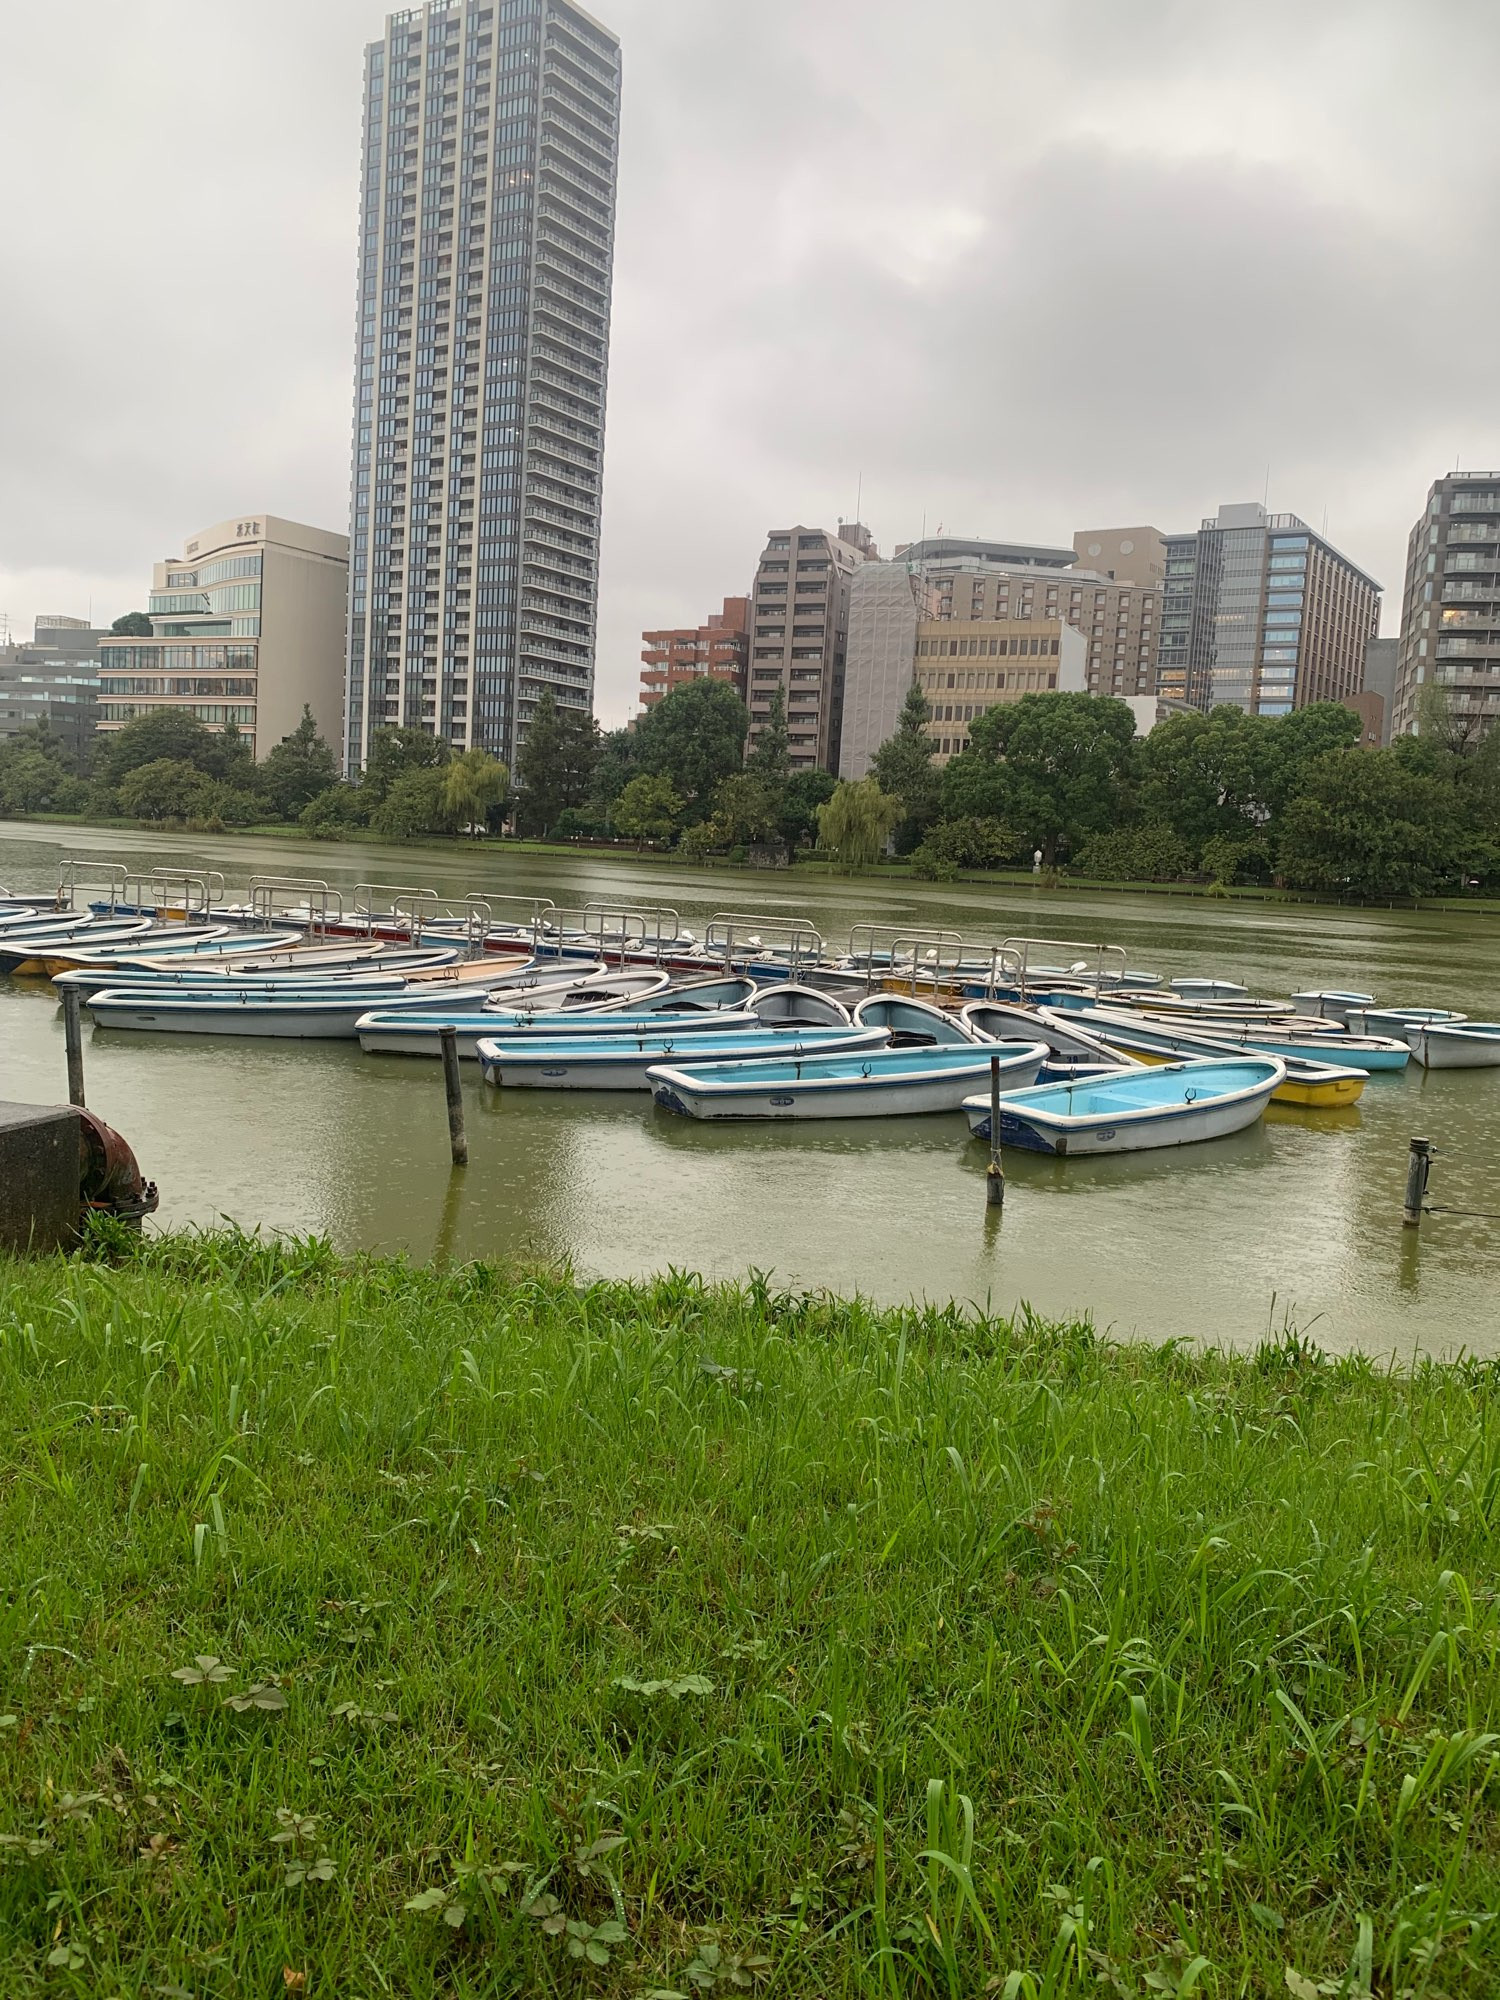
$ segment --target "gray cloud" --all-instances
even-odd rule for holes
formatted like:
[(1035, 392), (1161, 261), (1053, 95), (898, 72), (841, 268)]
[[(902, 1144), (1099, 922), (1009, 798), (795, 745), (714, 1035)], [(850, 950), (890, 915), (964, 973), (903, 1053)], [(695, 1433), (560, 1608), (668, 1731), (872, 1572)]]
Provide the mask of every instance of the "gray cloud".
[[(883, 545), (935, 527), (1048, 541), (1115, 519), (1188, 527), (1222, 500), (1260, 494), (1319, 523), (1398, 598), (1406, 534), (1433, 475), (1454, 461), (1500, 463), (1500, 391), (1492, 361), (1500, 282), (1488, 253), (1500, 224), (1500, 131), (1490, 109), (1500, 14), (1467, 0), (1337, 0), (1245, 10), (1175, 1), (869, 0), (856, 12), (809, 0), (597, 0), (625, 41), (626, 84), (598, 691), (606, 721), (631, 712), (642, 626), (694, 620), (747, 582), (766, 526), (851, 512), (857, 486)], [(37, 611), (115, 612), (139, 601), (151, 564), (194, 528), (248, 506), (345, 525), (360, 54), (381, 13), (363, 0), (268, 0), (253, 12), (180, 0), (78, 1), (10, 19), (0, 97), (7, 188), (0, 215), (6, 310), (0, 318), (0, 607), (23, 629)], [(1435, 68), (1437, 44), (1464, 57)]]

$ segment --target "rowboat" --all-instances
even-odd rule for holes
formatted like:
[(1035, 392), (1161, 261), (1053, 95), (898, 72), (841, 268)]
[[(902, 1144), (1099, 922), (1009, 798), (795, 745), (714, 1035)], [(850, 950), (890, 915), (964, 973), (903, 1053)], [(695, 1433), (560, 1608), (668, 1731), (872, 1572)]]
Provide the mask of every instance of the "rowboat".
[(439, 1057), (443, 1028), (454, 1028), (459, 1056), (477, 1060), (477, 1040), (500, 1033), (507, 1017), (541, 998), (549, 1008), (583, 1011), (602, 999), (628, 997), (634, 991), (644, 997), (661, 989), (668, 975), (660, 973), (611, 973), (602, 965), (584, 968), (581, 973), (570, 973), (563, 961), (553, 961), (549, 972), (539, 965), (518, 982), (513, 975), (491, 995), (486, 1005), (456, 1003), (449, 1008), (429, 1003), (387, 1008), (382, 1004), (359, 1016), (354, 1026), (362, 1047), (368, 1053)]
[(99, 944), (142, 935), (150, 930), (149, 920), (142, 919), (101, 924), (98, 919), (74, 917), (66, 924), (55, 923), (36, 929), (16, 929), (0, 934), (0, 970), (18, 974), (43, 974), (48, 953), (66, 951), (73, 940), (90, 936)]
[(992, 1058), (999, 1057), (1002, 1082), (1017, 1087), (1033, 1082), (1047, 1053), (1043, 1043), (890, 1047), (838, 1055), (654, 1067), (647, 1073), (655, 1101), (668, 1110), (704, 1120), (792, 1120), (927, 1114), (957, 1109), (966, 1095), (990, 1074)]
[(857, 1025), (885, 1029), (895, 1047), (937, 1046), (971, 1044), (977, 1039), (971, 1027), (959, 1016), (920, 999), (880, 992), (867, 997), (855, 1006), (853, 1018)]
[[(862, 988), (850, 989), (847, 982), (840, 982), (836, 991), (825, 990), (821, 983), (800, 979), (762, 983), (756, 980), (757, 992), (747, 1004), (762, 1020), (780, 1025), (847, 1025), (851, 1018), (850, 1009), (839, 995), (841, 991), (852, 1001)], [(753, 967), (748, 975), (755, 980)]]
[[(168, 959), (139, 964), (125, 962), (117, 967), (83, 967), (55, 975), (52, 984), (61, 991), (78, 990), (86, 1005), (93, 993), (104, 990), (127, 991), (145, 988), (211, 996), (231, 987), (277, 993), (305, 989), (335, 992), (352, 979), (378, 979), (384, 987), (434, 994), (469, 989), (487, 990), (509, 975), (495, 963), (434, 963), (434, 958), (451, 959), (451, 953), (397, 953), (388, 959), (367, 958), (344, 965), (300, 965), (277, 954), (277, 962), (263, 968), (252, 958), (208, 965), (189, 960), (179, 965)], [(440, 981), (435, 990), (428, 982)]]
[(1354, 1033), (1390, 1036), (1404, 1039), (1409, 1027), (1425, 1025), (1456, 1025), (1467, 1021), (1466, 1014), (1449, 1010), (1424, 1008), (1367, 1008), (1351, 1011), (1347, 1018), (1349, 1029)]
[(486, 1081), (497, 1086), (561, 1089), (649, 1090), (648, 1073), (682, 1053), (697, 1072), (701, 1065), (775, 1063), (779, 1066), (810, 1056), (858, 1055), (888, 1047), (886, 1031), (876, 1028), (837, 1027), (777, 1029), (752, 1023), (748, 1028), (722, 1033), (695, 1032), (683, 1038), (664, 1022), (632, 1036), (620, 1034), (532, 1042), (485, 1036), (478, 1041), (477, 1051)]
[(1086, 1062), (1109, 1068), (1139, 1066), (1136, 1058), (1124, 1054), (1099, 1036), (1076, 1024), (1072, 1016), (1045, 1009), (974, 1000), (961, 1009), (961, 1018), (980, 1040), (1041, 1040), (1048, 1048), (1048, 1067), (1057, 1061)]
[[(224, 989), (183, 991), (148, 987), (108, 988), (91, 996), (89, 1007), (97, 1027), (144, 1031), (291, 1039), (354, 1039), (361, 1018), (376, 1008), (393, 1020), (421, 1012), (423, 1019), (442, 999), (428, 987), (399, 982), (387, 990), (379, 983), (380, 975), (354, 974), (341, 979), (329, 978), (309, 988), (274, 989), (234, 986)], [(551, 987), (539, 987), (497, 966), (477, 968), (483, 983), (471, 982), (455, 994), (453, 1007), (475, 1015), (481, 1023), (492, 1024), (497, 1016), (484, 1010), (491, 998), (503, 1004), (521, 1000), (537, 990), (552, 990), (559, 999), (577, 983), (550, 974)], [(433, 1053), (441, 1047), (434, 1034)]]
[(1248, 997), (1248, 988), (1240, 983), (1224, 979), (1201, 977), (1177, 977), (1168, 982), (1173, 993), (1179, 996), (1196, 999), (1238, 1000)]
[(1465, 1022), (1459, 1023), (1412, 1023), (1407, 1028), (1408, 1043), (1418, 1063), (1428, 1069), (1490, 1067), (1500, 1066), (1500, 1023)]
[[(1243, 1130), (1260, 1118), (1285, 1072), (1279, 1059), (1255, 1057), (1236, 1061), (1191, 1061), (1153, 1069), (1126, 1070), (1082, 1084), (1058, 1084), (1003, 1094), (1000, 1101), (1000, 1143), (1067, 1157), (1157, 1149), (1222, 1137)], [(963, 1100), (971, 1131), (989, 1137), (990, 1097), (986, 1093)]]
[(1329, 1019), (1347, 1024), (1349, 1013), (1356, 1009), (1361, 1010), (1375, 1005), (1373, 996), (1359, 992), (1324, 989), (1313, 989), (1295, 992), (1291, 996), (1292, 1004), (1300, 1015)]
[[(625, 1035), (656, 1031), (678, 1035), (751, 1030), (763, 1025), (759, 1015), (750, 1009), (756, 995), (751, 981), (733, 978), (669, 987), (642, 1000), (616, 1000), (570, 1007), (521, 1006), (497, 1014), (491, 1032), (499, 1039), (532, 1041)], [(707, 1004), (710, 995), (720, 996), (714, 1004)], [(587, 1002), (587, 990), (579, 997)]]
[(67, 945), (55, 944), (36, 955), (36, 964), (48, 977), (79, 967), (109, 967), (122, 959), (144, 953), (170, 955), (174, 960), (227, 949), (244, 950), (244, 939), (236, 935), (232, 939), (226, 925), (183, 926), (177, 925), (146, 929), (117, 941), (101, 943), (92, 934)]
[[(1404, 1040), (1349, 1035), (1311, 1035), (1286, 1032), (1285, 1025), (1273, 1023), (1204, 1025), (1188, 1030), (1166, 1020), (1149, 1020), (1121, 1011), (1095, 1009), (1082, 1016), (1093, 1031), (1112, 1046), (1148, 1062), (1162, 1063), (1189, 1056), (1237, 1056), (1249, 1052), (1274, 1056), (1288, 1063), (1354, 1068), (1364, 1072), (1405, 1070), (1411, 1054)], [(1351, 1102), (1348, 1095), (1333, 1095), (1329, 1102)], [(1062, 1014), (1059, 1019), (1070, 1024), (1074, 1016)]]

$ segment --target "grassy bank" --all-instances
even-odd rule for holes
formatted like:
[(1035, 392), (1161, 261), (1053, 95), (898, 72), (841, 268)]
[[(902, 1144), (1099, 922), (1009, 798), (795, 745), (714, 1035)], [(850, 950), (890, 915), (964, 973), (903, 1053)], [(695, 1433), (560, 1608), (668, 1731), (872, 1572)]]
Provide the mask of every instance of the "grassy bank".
[(1500, 1980), (1500, 1793), (1493, 1536), (1500, 1466), (1489, 1368), (1431, 1368), (1398, 1380), (1285, 1343), (1243, 1360), (1109, 1347), (1084, 1326), (1014, 1325), (666, 1280), (638, 1287), (336, 1263), (322, 1247), (165, 1239), (124, 1266), (0, 1264), (4, 1635), (0, 1658), (0, 1991), (101, 1995), (842, 1994), (1487, 1994)]

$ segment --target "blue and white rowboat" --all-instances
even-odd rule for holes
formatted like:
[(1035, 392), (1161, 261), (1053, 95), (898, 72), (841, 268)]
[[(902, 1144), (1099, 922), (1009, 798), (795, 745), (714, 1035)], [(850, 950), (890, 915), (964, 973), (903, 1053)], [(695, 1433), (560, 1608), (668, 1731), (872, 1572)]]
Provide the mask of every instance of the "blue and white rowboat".
[(887, 1048), (858, 1053), (758, 1062), (733, 1061), (654, 1067), (648, 1073), (654, 1099), (666, 1109), (704, 1120), (792, 1120), (929, 1114), (957, 1109), (967, 1094), (990, 1076), (991, 1060), (999, 1056), (1002, 1084), (1017, 1087), (1034, 1081), (1048, 1052), (1041, 1042)]
[(661, 1024), (633, 1036), (610, 1034), (593, 1040), (575, 1036), (546, 1043), (485, 1037), (476, 1044), (486, 1081), (497, 1086), (580, 1090), (649, 1090), (648, 1072), (680, 1055), (695, 1068), (722, 1063), (794, 1062), (804, 1057), (862, 1053), (886, 1049), (890, 1040), (884, 1029), (844, 1027), (777, 1029), (752, 1022), (745, 1030), (727, 1033), (693, 1033), (681, 1039)]
[[(1286, 1072), (1279, 1059), (1258, 1057), (1237, 1061), (1208, 1060), (1131, 1070), (1081, 1083), (1060, 1083), (1001, 1095), (1000, 1144), (1067, 1157), (1157, 1149), (1231, 1135), (1258, 1121)], [(963, 1100), (971, 1131), (989, 1135), (990, 1098), (988, 1092)]]

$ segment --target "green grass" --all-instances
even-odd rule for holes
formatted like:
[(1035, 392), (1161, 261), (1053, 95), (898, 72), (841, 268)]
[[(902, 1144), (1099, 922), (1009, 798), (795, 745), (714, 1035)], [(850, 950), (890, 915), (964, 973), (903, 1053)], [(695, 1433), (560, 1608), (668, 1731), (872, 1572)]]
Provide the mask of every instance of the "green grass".
[(1112, 1346), (1089, 1329), (705, 1286), (682, 1275), (636, 1286), (334, 1258), (325, 1246), (227, 1237), (154, 1242), (122, 1263), (0, 1263), (0, 1992), (123, 1995), (851, 1994), (1450, 1996), (1500, 1987), (1496, 1545), (1500, 1449), (1489, 1366), (1424, 1367), (1408, 1378), (1323, 1358), (1290, 1336), (1245, 1359)]

